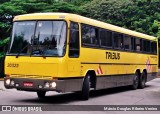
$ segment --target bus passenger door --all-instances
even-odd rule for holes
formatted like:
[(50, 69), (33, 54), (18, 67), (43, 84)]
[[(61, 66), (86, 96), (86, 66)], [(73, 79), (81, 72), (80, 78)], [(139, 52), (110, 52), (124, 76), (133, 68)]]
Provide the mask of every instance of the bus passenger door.
[(71, 22), (70, 25), (70, 31), (69, 46), (69, 53), (68, 57), (69, 55), (68, 66), (68, 71), (70, 76), (80, 76), (80, 58), (79, 60), (80, 52), (80, 46), (79, 27), (78, 23), (74, 22)]

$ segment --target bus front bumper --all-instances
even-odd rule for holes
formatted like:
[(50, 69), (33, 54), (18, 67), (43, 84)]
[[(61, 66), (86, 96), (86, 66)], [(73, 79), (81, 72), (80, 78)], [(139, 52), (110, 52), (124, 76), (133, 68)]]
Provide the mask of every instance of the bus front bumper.
[[(82, 80), (78, 79), (64, 80), (50, 80), (34, 79), (18, 78), (4, 78), (4, 85), (6, 89), (12, 89), (14, 88), (18, 90), (27, 91), (50, 91), (65, 92), (76, 91), (80, 91), (82, 86), (81, 83), (82, 85)], [(71, 84), (75, 84), (71, 86), (70, 86)]]

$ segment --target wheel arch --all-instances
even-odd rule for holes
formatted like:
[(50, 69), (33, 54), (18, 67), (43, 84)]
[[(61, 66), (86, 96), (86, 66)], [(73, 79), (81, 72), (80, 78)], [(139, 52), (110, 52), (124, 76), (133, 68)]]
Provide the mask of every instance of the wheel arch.
[[(91, 69), (90, 69), (87, 71), (86, 72), (84, 75), (84, 78), (89, 75), (90, 75), (90, 78), (91, 88), (96, 88), (96, 82), (97, 78), (95, 70)], [(84, 82), (84, 79), (83, 80)]]
[(139, 78), (141, 74), (141, 70), (140, 69), (136, 69), (135, 72), (136, 73), (137, 71)]

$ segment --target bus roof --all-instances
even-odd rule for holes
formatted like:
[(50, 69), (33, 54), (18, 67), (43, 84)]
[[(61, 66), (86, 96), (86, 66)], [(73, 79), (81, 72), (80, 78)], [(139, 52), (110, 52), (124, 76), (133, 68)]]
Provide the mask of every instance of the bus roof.
[(156, 40), (156, 37), (155, 37), (148, 35), (138, 32), (127, 29), (120, 27), (114, 25), (99, 21), (89, 18), (81, 16), (76, 14), (66, 13), (31, 13), (33, 14), (28, 14), (20, 15), (16, 16), (13, 21), (31, 20), (43, 20), (60, 19), (70, 20), (72, 21), (86, 24), (91, 25), (93, 26), (102, 28), (117, 32), (123, 33), (129, 35), (142, 38), (152, 40)]

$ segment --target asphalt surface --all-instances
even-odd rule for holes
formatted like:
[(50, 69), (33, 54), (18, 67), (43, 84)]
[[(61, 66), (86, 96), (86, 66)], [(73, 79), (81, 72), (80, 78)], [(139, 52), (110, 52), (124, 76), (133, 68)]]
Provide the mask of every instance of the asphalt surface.
[[(160, 112), (160, 111), (83, 111), (83, 109), (82, 105), (143, 105), (160, 105), (160, 78), (158, 78), (146, 83), (146, 87), (143, 89), (131, 90), (129, 86), (127, 87), (121, 87), (109, 89), (95, 91), (91, 91), (90, 94), (90, 99), (87, 101), (83, 101), (79, 99), (79, 95), (76, 93), (65, 93), (65, 94), (53, 92), (49, 92), (46, 94), (46, 98), (42, 99), (38, 99), (37, 94), (34, 92), (16, 91), (18, 90), (12, 89), (5, 89), (3, 83), (3, 81), (0, 81), (0, 105), (36, 105), (34, 106), (43, 105), (79, 105), (79, 107), (77, 107), (77, 110), (81, 110), (82, 107), (82, 111), (67, 111), (64, 113), (72, 114), (73, 113), (93, 113), (97, 114), (97, 113), (118, 114), (125, 114), (123, 113), (130, 114), (134, 113), (138, 114), (142, 114), (144, 112), (148, 114), (159, 114)], [(45, 112), (38, 112), (38, 114), (45, 113), (47, 114), (52, 112), (47, 111)], [(57, 111), (53, 113), (61, 113), (65, 114), (61, 111)], [(23, 112), (24, 114), (28, 114), (29, 112)], [(9, 114), (12, 113), (10, 112), (4, 112)], [(33, 114), (37, 112), (30, 112), (31, 113)], [(13, 113), (17, 114), (17, 112), (11, 112)], [(93, 109), (88, 109), (91, 110)]]

